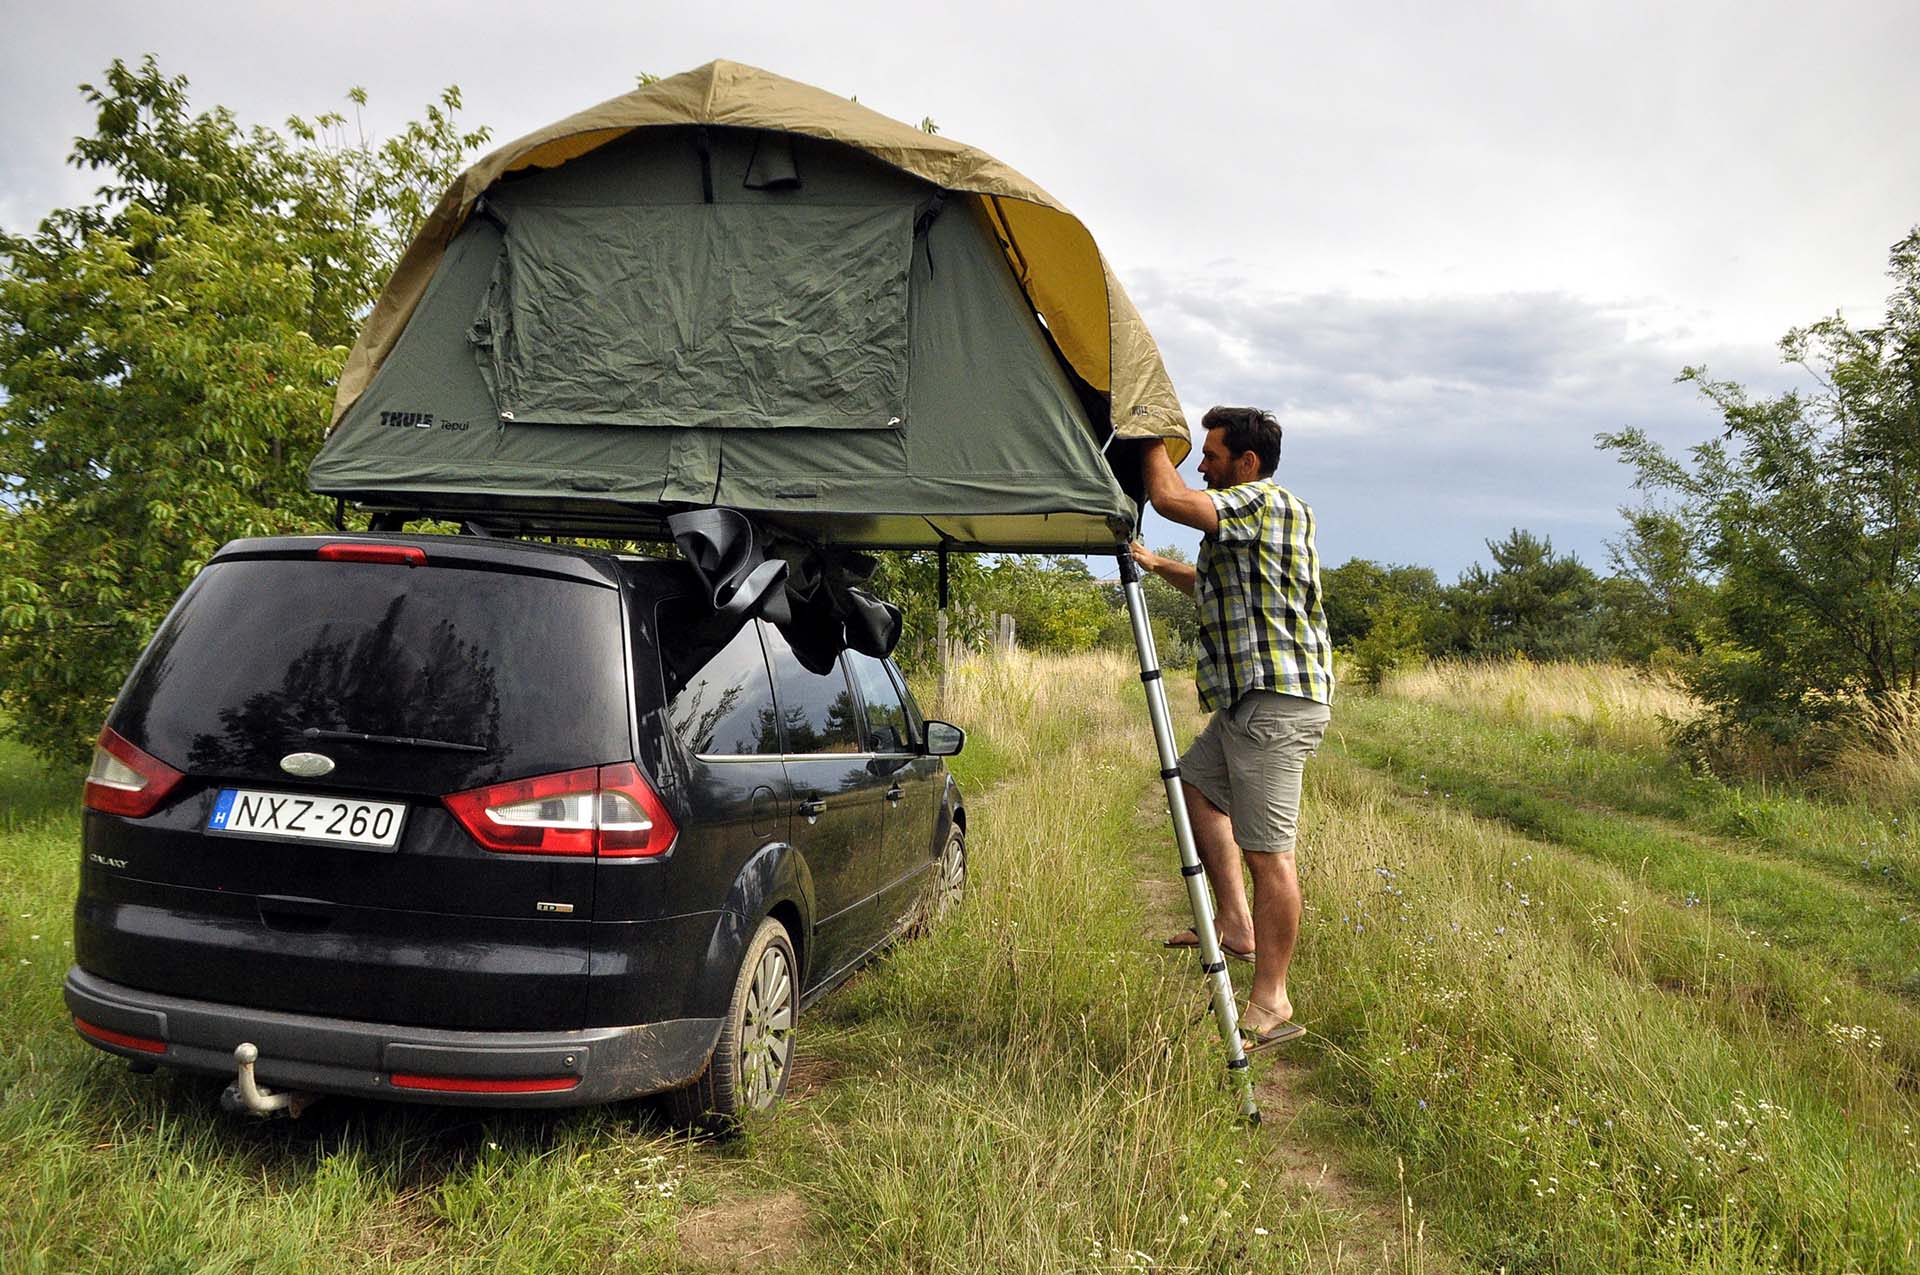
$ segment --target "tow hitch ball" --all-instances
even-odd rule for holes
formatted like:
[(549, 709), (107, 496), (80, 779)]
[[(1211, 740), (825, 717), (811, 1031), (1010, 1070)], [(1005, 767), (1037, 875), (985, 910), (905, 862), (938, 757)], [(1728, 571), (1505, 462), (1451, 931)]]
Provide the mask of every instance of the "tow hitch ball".
[(296, 1119), (323, 1095), (299, 1091), (275, 1091), (259, 1086), (253, 1072), (259, 1051), (253, 1043), (243, 1043), (235, 1048), (236, 1078), (221, 1094), (221, 1108), (231, 1112), (245, 1111), (259, 1118), (266, 1118), (280, 1114)]

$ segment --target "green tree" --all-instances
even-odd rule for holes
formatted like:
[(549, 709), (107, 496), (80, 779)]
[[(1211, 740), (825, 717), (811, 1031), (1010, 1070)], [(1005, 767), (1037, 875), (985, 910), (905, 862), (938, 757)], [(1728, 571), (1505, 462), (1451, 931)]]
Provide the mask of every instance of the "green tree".
[(1494, 563), (1492, 570), (1475, 563), (1445, 595), (1453, 650), (1471, 656), (1502, 656), (1520, 654), (1543, 659), (1595, 658), (1606, 653), (1601, 635), (1597, 578), (1575, 555), (1556, 555), (1550, 540), (1516, 528), (1504, 540), (1486, 542)]
[(1622, 510), (1628, 528), (1607, 545), (1614, 576), (1600, 582), (1607, 646), (1619, 656), (1637, 663), (1693, 656), (1701, 651), (1715, 591), (1704, 573), (1686, 526), (1672, 512), (1652, 507)]
[(1432, 568), (1409, 565), (1384, 565), (1356, 557), (1322, 574), (1323, 602), (1330, 637), (1336, 647), (1347, 650), (1368, 636), (1382, 611), (1392, 610), (1399, 628), (1411, 622), (1415, 644), (1436, 653), (1445, 644), (1446, 624), (1440, 609), (1443, 591)]
[(459, 130), (457, 89), (385, 144), (347, 137), (345, 115), (289, 120), (285, 130), (242, 130), (225, 108), (192, 114), (184, 77), (165, 77), (150, 56), (137, 69), (115, 60), (100, 86), (81, 86), (97, 113), (95, 134), (78, 140), (69, 161), (104, 178), (92, 203), (51, 212), (32, 235), (0, 235), (0, 610), (0, 700), (20, 737), (46, 756), (83, 756), (119, 683), (175, 595), (225, 539), (321, 527), (327, 511), (305, 488), (305, 468), (324, 433), (333, 385), (355, 329), (427, 206), (486, 132)]
[(1068, 556), (1005, 555), (994, 560), (987, 568), (979, 590), (980, 604), (989, 615), (1004, 613), (1014, 616), (1017, 641), (1026, 648), (1062, 653), (1089, 650), (1099, 641), (1110, 607), (1104, 590), (1093, 578), (1084, 560)]
[(1815, 388), (1764, 398), (1691, 367), (1679, 379), (1695, 384), (1721, 417), (1725, 431), (1678, 460), (1635, 428), (1599, 437), (1634, 469), (1637, 487), (1664, 494), (1714, 583), (1709, 639), (1691, 674), (1692, 689), (1715, 709), (1720, 725), (1791, 743), (1806, 726), (1920, 689), (1920, 227), (1891, 248), (1889, 275), (1895, 283), (1882, 325), (1856, 328), (1837, 315), (1789, 332), (1779, 344), (1784, 359), (1809, 374)]
[[(931, 551), (889, 551), (876, 553), (877, 567), (866, 588), (903, 609), (902, 637), (894, 655), (902, 664), (919, 670), (936, 664), (935, 644), (939, 606), (938, 553)], [(955, 553), (949, 555), (949, 637), (969, 647), (983, 647), (991, 637), (990, 621), (982, 609), (979, 591), (986, 571), (977, 554)]]

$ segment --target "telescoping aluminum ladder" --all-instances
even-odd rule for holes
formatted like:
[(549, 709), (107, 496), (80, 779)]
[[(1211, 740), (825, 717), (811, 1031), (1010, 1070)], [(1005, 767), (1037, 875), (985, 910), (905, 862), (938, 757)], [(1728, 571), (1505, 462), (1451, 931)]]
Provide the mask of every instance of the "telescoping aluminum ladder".
[(1170, 813), (1193, 920), (1203, 974), (1210, 980), (1214, 1016), (1227, 1052), (1227, 1067), (1239, 1085), (1242, 1116), (1255, 1123), (1260, 1117), (1253, 1093), (1250, 1069), (1240, 1035), (1234, 993), (1216, 931), (1213, 904), (1196, 847), (1182, 789), (1170, 713), (1138, 567), (1127, 544), (1122, 543), (1116, 555), (1123, 584)]

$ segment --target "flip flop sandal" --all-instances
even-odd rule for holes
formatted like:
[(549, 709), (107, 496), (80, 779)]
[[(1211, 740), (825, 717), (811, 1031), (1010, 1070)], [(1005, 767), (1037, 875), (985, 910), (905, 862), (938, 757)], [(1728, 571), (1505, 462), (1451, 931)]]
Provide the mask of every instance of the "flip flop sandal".
[(1307, 1030), (1297, 1023), (1289, 1021), (1264, 1030), (1251, 1029), (1243, 1025), (1239, 1028), (1243, 1043), (1243, 1052), (1250, 1054), (1303, 1036)]
[[(1173, 949), (1193, 949), (1200, 945), (1191, 928), (1165, 940), (1162, 947)], [(1252, 963), (1255, 958), (1255, 951), (1251, 949), (1243, 951), (1232, 947), (1222, 940), (1220, 946), (1226, 955), (1242, 961)]]

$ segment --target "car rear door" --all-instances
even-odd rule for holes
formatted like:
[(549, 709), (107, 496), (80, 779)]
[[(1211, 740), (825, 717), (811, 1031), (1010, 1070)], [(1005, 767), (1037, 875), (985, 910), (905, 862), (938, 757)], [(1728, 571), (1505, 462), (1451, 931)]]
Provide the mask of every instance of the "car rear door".
[(792, 800), (788, 837), (804, 855), (815, 884), (817, 961), (808, 962), (812, 981), (827, 980), (881, 941), (888, 919), (879, 907), (887, 779), (872, 770), (862, 740), (858, 702), (839, 658), (821, 667), (808, 667), (775, 626), (762, 626), (773, 676)]
[(663, 754), (661, 765), (680, 774), (669, 795), (680, 815), (679, 837), (666, 860), (601, 860), (597, 877), (591, 1013), (596, 1024), (616, 1024), (663, 1017), (711, 1017), (725, 1008), (701, 1002), (707, 956), (723, 926), (745, 931), (731, 941), (742, 948), (761, 917), (728, 914), (728, 897), (752, 858), (766, 847), (786, 841), (791, 797), (768, 669), (755, 622), (722, 622), (704, 596), (686, 594), (657, 601), (661, 564), (648, 564), (653, 570), (637, 584), (633, 646), (641, 754)]
[(896, 924), (908, 918), (938, 848), (933, 843), (939, 793), (935, 782), (941, 770), (939, 759), (926, 756), (917, 729), (887, 662), (850, 650), (845, 658), (861, 697), (873, 772), (887, 782), (882, 794), (886, 804), (882, 849), (876, 864), (880, 911)]

